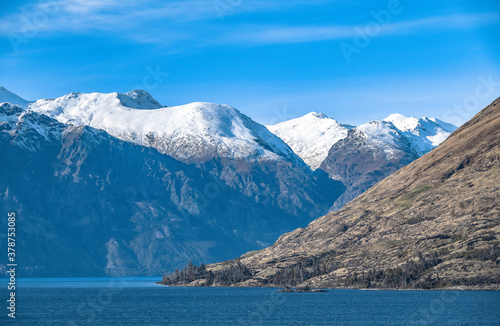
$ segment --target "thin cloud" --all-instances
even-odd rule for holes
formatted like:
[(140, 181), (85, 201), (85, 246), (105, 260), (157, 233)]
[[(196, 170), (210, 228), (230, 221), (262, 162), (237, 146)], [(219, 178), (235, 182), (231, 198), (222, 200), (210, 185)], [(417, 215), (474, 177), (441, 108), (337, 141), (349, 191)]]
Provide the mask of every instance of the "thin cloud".
[[(328, 26), (306, 26), (302, 27), (290, 26), (252, 26), (225, 36), (220, 42), (224, 43), (259, 44), (298, 43), (321, 41), (350, 38), (357, 36), (359, 30), (363, 30), (365, 25), (332, 25)], [(484, 13), (482, 14), (466, 14), (432, 17), (396, 23), (391, 23), (380, 26), (380, 32), (376, 35), (387, 35), (406, 34), (418, 32), (425, 30), (438, 30), (464, 28), (471, 28), (500, 22), (500, 13)]]
[[(206, 47), (231, 44), (240, 45), (255, 45), (311, 42), (353, 38), (358, 28), (363, 29), (365, 25), (287, 26), (274, 26), (264, 25), (238, 26), (221, 23), (220, 19), (224, 16), (236, 15), (248, 12), (261, 12), (291, 8), (295, 6), (309, 6), (332, 1), (324, 0), (291, 0), (286, 2), (261, 0), (181, 0), (165, 2), (157, 0), (52, 0), (24, 7), (22, 11), (3, 17), (0, 22), (0, 35), (11, 36), (22, 35), (27, 30), (37, 37), (49, 37), (59, 34), (77, 33), (84, 34), (103, 32), (138, 43), (146, 43), (157, 44), (162, 46), (189, 42), (190, 46)], [(430, 17), (402, 22), (391, 23), (381, 26), (380, 35), (406, 34), (432, 30), (460, 28), (471, 28), (500, 21), (500, 13), (486, 13)]]
[[(53, 0), (26, 6), (19, 12), (2, 17), (0, 24), (0, 34), (23, 33), (30, 24), (29, 28), (35, 27), (38, 33), (71, 32), (110, 31), (119, 32), (136, 28), (147, 28), (152, 21), (162, 21), (168, 24), (182, 22), (191, 22), (214, 19), (218, 20), (224, 17), (249, 12), (262, 12), (302, 5), (313, 5), (329, 1), (327, 0), (291, 0), (286, 2), (255, 0), (182, 0), (165, 2), (158, 0)], [(42, 16), (42, 21), (37, 22)]]

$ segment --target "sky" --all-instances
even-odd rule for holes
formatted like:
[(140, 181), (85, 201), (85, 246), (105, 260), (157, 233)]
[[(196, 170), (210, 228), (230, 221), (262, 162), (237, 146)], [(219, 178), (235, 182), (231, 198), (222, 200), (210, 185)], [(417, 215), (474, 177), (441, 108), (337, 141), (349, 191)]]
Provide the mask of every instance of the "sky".
[(165, 1), (151, 0), (24, 0), (12, 1), (0, 0), (0, 85), (28, 100), (57, 97), (73, 92), (125, 92), (135, 89), (145, 89), (163, 105), (172, 106), (198, 101), (230, 104), (260, 123), (273, 124), (315, 111), (325, 113), (341, 122), (356, 125), (397, 113), (418, 117), (434, 117), (460, 125), (500, 95), (500, 1), (496, 0), (388, 0), (358, 1), (336, 0), (206, 0)]

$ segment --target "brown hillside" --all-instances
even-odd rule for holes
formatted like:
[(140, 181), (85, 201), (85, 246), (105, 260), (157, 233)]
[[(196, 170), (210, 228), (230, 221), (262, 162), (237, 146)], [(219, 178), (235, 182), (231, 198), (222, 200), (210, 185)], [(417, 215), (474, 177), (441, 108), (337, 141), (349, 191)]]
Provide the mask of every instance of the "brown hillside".
[(500, 288), (500, 250), (499, 246), (500, 216), (500, 97), (456, 131), (440, 146), (377, 184), (339, 211), (317, 219), (304, 229), (299, 229), (284, 235), (272, 246), (261, 251), (248, 253), (237, 260), (210, 265), (205, 268), (191, 270), (189, 277), (184, 274), (165, 278), (165, 284), (260, 286), (295, 286), (299, 284), (325, 288), (341, 287), (418, 288), (432, 288), (462, 286), (473, 288)]

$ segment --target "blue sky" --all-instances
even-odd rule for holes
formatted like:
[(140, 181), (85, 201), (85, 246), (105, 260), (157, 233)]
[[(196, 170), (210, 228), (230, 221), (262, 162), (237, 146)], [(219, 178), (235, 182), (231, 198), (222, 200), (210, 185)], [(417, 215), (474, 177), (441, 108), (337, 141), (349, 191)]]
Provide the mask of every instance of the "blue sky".
[(339, 1), (201, 0), (171, 1), (143, 0), (92, 0), (10, 1), (0, 0), (0, 84), (27, 99), (54, 98), (72, 92), (124, 92), (137, 88), (145, 89), (164, 105), (173, 106), (195, 101), (202, 101), (230, 104), (261, 123), (274, 123), (303, 115), (311, 111), (320, 111), (344, 123), (359, 124), (398, 112), (406, 115), (435, 117), (457, 124), (463, 123), (500, 94), (500, 1), (432, 0)]

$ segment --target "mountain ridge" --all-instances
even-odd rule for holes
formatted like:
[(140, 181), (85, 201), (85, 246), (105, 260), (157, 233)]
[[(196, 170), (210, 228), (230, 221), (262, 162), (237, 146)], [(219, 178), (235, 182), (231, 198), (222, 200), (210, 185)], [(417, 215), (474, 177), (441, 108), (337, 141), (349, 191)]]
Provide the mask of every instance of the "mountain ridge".
[[(349, 130), (356, 128), (355, 126), (340, 123), (324, 114), (313, 111), (301, 117), (289, 120), (273, 125), (265, 126), (272, 132), (282, 139), (314, 170), (320, 167), (323, 162), (327, 159), (330, 149), (338, 142), (346, 138)], [(426, 153), (438, 145), (457, 128), (450, 124), (435, 118), (419, 118), (407, 117), (399, 113), (395, 113), (382, 120), (374, 120), (377, 121), (385, 121), (393, 124), (404, 136), (408, 138), (419, 155), (420, 156)], [(368, 122), (356, 127), (365, 126), (371, 122)]]
[(298, 157), (283, 142), (260, 125), (230, 106), (203, 102), (197, 102), (175, 107), (162, 107), (146, 92), (133, 91), (125, 94), (113, 93), (106, 94), (96, 93), (72, 93), (53, 100), (39, 100), (30, 105), (30, 109), (56, 119), (61, 122), (76, 125), (86, 125), (103, 130), (120, 139), (155, 148), (161, 152), (167, 154), (187, 163), (199, 163), (218, 157), (225, 158), (254, 160), (252, 159), (278, 160), (282, 157), (288, 160), (294, 160), (294, 163), (304, 165)]

